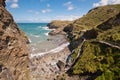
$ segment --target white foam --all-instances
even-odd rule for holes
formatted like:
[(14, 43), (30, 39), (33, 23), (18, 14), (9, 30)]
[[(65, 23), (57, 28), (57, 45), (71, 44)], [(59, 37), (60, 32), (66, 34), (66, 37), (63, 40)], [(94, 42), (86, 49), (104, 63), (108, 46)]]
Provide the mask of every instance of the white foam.
[(31, 36), (39, 38), (37, 37), (41, 37), (39, 35), (35, 35), (31, 34)]
[(49, 34), (49, 32), (45, 33), (46, 36), (50, 35)]
[(29, 37), (28, 39), (31, 44), (32, 41)]
[(36, 57), (40, 57), (46, 55), (47, 54), (51, 54), (59, 52), (65, 48), (65, 47), (69, 45), (68, 41), (67, 43), (63, 44), (56, 48), (49, 51), (40, 53), (32, 54), (31, 53), (30, 58)]
[(46, 26), (41, 28), (43, 28), (43, 29), (52, 31), (57, 29), (50, 29)]
[(45, 27), (41, 27), (46, 30), (51, 30), (46, 26)]

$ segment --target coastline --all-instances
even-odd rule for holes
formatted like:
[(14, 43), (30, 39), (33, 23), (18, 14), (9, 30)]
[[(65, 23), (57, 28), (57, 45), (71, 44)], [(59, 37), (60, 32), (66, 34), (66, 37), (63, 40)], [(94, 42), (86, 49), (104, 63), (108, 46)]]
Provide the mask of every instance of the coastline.
[(41, 53), (32, 54), (31, 53), (30, 58), (39, 57), (40, 57), (44, 56), (48, 54), (48, 55), (51, 54), (57, 53), (61, 51), (70, 44), (68, 43), (70, 42), (65, 42), (67, 43), (64, 43), (61, 45), (55, 48), (50, 50), (51, 51), (39, 52)]
[[(49, 36), (47, 40), (39, 43), (33, 44), (30, 45), (31, 50), (31, 54), (35, 54), (33, 55), (37, 54), (51, 51), (54, 49), (55, 49), (60, 46), (62, 46), (60, 45), (67, 46), (69, 44), (67, 40), (66, 35), (64, 35), (58, 34), (60, 35)], [(66, 44), (67, 45), (65, 45), (65, 44)]]
[[(35, 45), (31, 45), (32, 51), (31, 49), (31, 54), (29, 55), (30, 61), (30, 67), (32, 78), (34, 80), (42, 79), (43, 80), (49, 80), (47, 79), (51, 80), (55, 79), (57, 76), (58, 75), (62, 73), (64, 71), (61, 71), (59, 67), (57, 65), (58, 61), (62, 61), (65, 65), (67, 57), (70, 53), (70, 51), (68, 47), (69, 43), (67, 39), (66, 34), (61, 34), (49, 35), (48, 33), (48, 37), (49, 36), (47, 40), (41, 43), (39, 43)], [(52, 29), (52, 31), (55, 30), (57, 29)]]

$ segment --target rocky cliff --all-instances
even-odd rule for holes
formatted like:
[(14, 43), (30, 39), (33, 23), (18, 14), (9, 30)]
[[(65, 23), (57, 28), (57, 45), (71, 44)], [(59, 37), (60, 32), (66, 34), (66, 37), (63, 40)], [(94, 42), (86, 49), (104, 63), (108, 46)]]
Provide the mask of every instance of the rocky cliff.
[(79, 79), (76, 80), (87, 80), (119, 80), (120, 78), (120, 56), (120, 16), (120, 4), (117, 5), (111, 5), (99, 7), (95, 8), (91, 10), (85, 15), (81, 18), (76, 20), (71, 24), (70, 24), (63, 30), (67, 32), (69, 36), (68, 37), (70, 40), (70, 50), (72, 51), (71, 58), (68, 60), (71, 61), (66, 64), (70, 64), (70, 69), (68, 70), (68, 74), (73, 76), (74, 75), (79, 75)]
[(63, 30), (68, 24), (72, 23), (72, 21), (65, 21), (55, 20), (51, 22), (47, 25), (49, 29), (56, 29), (54, 30), (53, 30), (48, 34), (52, 35), (61, 34), (65, 34)]
[(30, 80), (29, 77), (29, 71), (28, 60), (29, 62), (28, 55), (28, 50), (27, 45), (29, 41), (28, 40), (24, 33), (19, 29), (17, 25), (14, 21), (12, 16), (5, 8), (5, 3), (4, 1), (6, 0), (0, 0), (0, 80)]

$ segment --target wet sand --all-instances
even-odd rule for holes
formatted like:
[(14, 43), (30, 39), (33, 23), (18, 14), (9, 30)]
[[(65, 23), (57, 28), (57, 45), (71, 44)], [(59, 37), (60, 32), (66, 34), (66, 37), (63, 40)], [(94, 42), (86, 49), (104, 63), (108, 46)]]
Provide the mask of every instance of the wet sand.
[(49, 36), (49, 38), (45, 41), (40, 43), (34, 44), (32, 44), (31, 46), (32, 50), (31, 48), (31, 54), (35, 54), (43, 52), (46, 52), (51, 50), (59, 46), (68, 42), (65, 35), (57, 35), (53, 36)]

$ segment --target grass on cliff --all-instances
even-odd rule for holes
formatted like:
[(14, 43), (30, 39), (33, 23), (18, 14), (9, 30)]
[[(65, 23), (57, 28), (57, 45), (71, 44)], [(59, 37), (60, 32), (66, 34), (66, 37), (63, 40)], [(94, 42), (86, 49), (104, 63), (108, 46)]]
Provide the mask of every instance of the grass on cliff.
[[(87, 41), (86, 43), (85, 41), (83, 53), (81, 58), (79, 60), (75, 65), (73, 68), (73, 73), (71, 74), (75, 74), (90, 73), (94, 73), (98, 71), (102, 71), (100, 72), (104, 73), (95, 80), (111, 80), (110, 78), (112, 77), (112, 80), (115, 80), (116, 80), (120, 78), (120, 67), (119, 69), (120, 65), (120, 50), (118, 50), (118, 49), (107, 46), (107, 45), (94, 42), (91, 42)], [(101, 79), (101, 78), (105, 78), (106, 79)], [(111, 76), (111, 77), (107, 77), (107, 76)], [(76, 53), (78, 53), (77, 51)]]
[(120, 45), (120, 26), (116, 26), (115, 28), (111, 29), (110, 29), (99, 34), (97, 38), (99, 40), (110, 42), (114, 43), (118, 45)]
[(63, 21), (59, 20), (55, 20), (51, 22), (50, 25), (51, 26), (55, 26), (59, 28), (60, 27), (64, 27), (73, 22), (71, 21)]
[(73, 22), (73, 24), (71, 24), (73, 27), (73, 32), (78, 32), (82, 30), (89, 30), (96, 27), (102, 23), (106, 21), (110, 18), (114, 16), (120, 12), (120, 4), (116, 5), (110, 5), (101, 7), (97, 7), (89, 11), (87, 15), (85, 15), (81, 18), (76, 20), (76, 21)]

